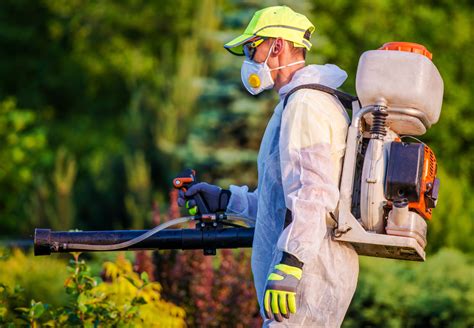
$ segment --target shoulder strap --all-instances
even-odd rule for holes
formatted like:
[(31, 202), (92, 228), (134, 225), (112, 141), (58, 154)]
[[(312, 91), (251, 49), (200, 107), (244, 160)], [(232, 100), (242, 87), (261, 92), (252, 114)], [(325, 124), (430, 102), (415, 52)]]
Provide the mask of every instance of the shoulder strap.
[(339, 99), (339, 100), (343, 105), (346, 109), (352, 109), (352, 102), (358, 100), (358, 98), (349, 94), (343, 92), (320, 84), (304, 84), (296, 87), (289, 91), (285, 97), (283, 105), (283, 108), (285, 108), (290, 96), (295, 92), (301, 89), (311, 89), (321, 91), (332, 95)]

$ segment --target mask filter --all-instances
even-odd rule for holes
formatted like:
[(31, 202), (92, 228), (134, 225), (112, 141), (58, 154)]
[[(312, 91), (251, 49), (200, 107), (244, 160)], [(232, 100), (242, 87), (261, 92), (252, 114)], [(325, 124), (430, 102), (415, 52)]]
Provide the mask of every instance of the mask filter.
[(248, 83), (250, 87), (256, 89), (257, 87), (258, 89), (261, 84), (261, 83), (260, 79), (258, 75), (254, 73), (253, 73), (249, 76), (248, 81)]

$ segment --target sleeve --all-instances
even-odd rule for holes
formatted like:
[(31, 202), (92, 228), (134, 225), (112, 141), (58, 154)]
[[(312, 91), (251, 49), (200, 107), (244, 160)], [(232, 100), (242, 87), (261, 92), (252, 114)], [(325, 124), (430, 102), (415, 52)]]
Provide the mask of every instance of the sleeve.
[(333, 174), (334, 164), (331, 159), (331, 124), (324, 112), (326, 106), (334, 106), (323, 97), (311, 98), (311, 102), (305, 100), (305, 94), (295, 99), (287, 105), (283, 114), (280, 135), (280, 159), (283, 187), (287, 209), (292, 213), (290, 224), (285, 228), (278, 240), (278, 249), (291, 254), (304, 263), (314, 256), (318, 251), (327, 232), (326, 215), (330, 212), (335, 210), (339, 196), (338, 186)]
[(240, 186), (230, 185), (231, 196), (227, 208), (228, 213), (237, 214), (248, 218), (255, 222), (257, 214), (258, 194), (258, 190), (251, 192), (247, 191), (250, 189), (246, 186)]

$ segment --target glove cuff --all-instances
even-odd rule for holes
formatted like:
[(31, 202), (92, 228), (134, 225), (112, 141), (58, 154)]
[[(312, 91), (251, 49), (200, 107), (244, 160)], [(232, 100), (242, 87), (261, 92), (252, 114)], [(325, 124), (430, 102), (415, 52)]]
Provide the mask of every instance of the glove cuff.
[(219, 211), (226, 211), (231, 195), (232, 194), (230, 190), (222, 189), (219, 195)]
[(286, 252), (283, 252), (283, 256), (281, 261), (279, 262), (282, 264), (284, 264), (302, 269), (304, 264), (304, 263), (300, 261), (293, 255)]

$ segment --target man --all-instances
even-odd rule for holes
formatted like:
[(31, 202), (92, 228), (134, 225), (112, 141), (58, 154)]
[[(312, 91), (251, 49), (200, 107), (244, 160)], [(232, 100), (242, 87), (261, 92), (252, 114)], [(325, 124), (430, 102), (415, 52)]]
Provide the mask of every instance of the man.
[(243, 34), (226, 44), (225, 48), (235, 55), (245, 55), (241, 73), (243, 85), (253, 95), (272, 88), (279, 93), (280, 100), (266, 129), (258, 155), (258, 190), (249, 193), (248, 187), (230, 186), (230, 191), (205, 183), (197, 184), (180, 196), (179, 203), (182, 207), (188, 199), (198, 192), (206, 200), (213, 211), (223, 210), (255, 219), (255, 232), (253, 245), (252, 264), (255, 286), (262, 314), (266, 319), (263, 326), (276, 327), (339, 327), (342, 322), (356, 287), (358, 272), (358, 257), (351, 245), (331, 240), (331, 235), (334, 224), (331, 213), (335, 211), (339, 197), (338, 188), (345, 148), (345, 141), (349, 119), (343, 107), (336, 97), (318, 90), (302, 89), (292, 93), (284, 106), (286, 96), (294, 87), (315, 82), (336, 89), (346, 80), (347, 74), (335, 65), (305, 65), (305, 53), (311, 48), (310, 37), (315, 28), (308, 19), (285, 6), (276, 6), (257, 11)]

